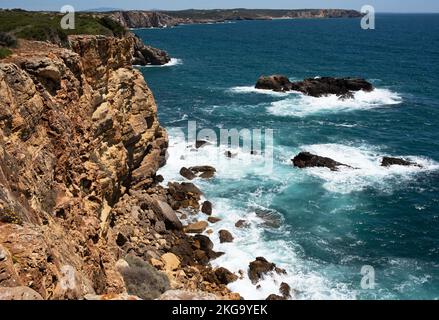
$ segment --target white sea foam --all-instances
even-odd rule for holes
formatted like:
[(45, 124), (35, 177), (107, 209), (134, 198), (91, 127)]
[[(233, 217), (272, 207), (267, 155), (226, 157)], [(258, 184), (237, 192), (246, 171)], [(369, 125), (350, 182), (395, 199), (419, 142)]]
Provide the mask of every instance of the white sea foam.
[(439, 169), (439, 164), (431, 159), (417, 156), (395, 156), (407, 159), (420, 165), (422, 167), (414, 166), (401, 166), (397, 165), (388, 167), (382, 167), (381, 163), (383, 156), (389, 156), (377, 148), (369, 146), (359, 146), (359, 147), (337, 144), (317, 144), (299, 147), (301, 151), (307, 151), (320, 156), (327, 157), (348, 165), (353, 168), (340, 167), (339, 171), (331, 171), (326, 168), (310, 168), (305, 170), (309, 173), (324, 180), (323, 186), (330, 191), (340, 193), (348, 193), (356, 191), (360, 191), (368, 187), (373, 187), (385, 191), (391, 191), (391, 188), (395, 187), (412, 179), (414, 175)]
[(267, 111), (272, 114), (279, 116), (288, 116), (303, 117), (312, 114), (320, 113), (339, 112), (369, 109), (385, 106), (400, 104), (403, 101), (400, 95), (387, 89), (376, 89), (371, 92), (357, 91), (359, 92), (354, 93), (354, 98), (342, 100), (336, 95), (331, 95), (317, 98), (308, 96), (301, 94), (296, 94), (286, 99), (274, 102), (267, 108)]
[(253, 86), (239, 86), (229, 89), (229, 92), (240, 94), (256, 93), (278, 97), (284, 97), (292, 94), (295, 92), (278, 92), (270, 90), (258, 89), (257, 89)]
[(170, 62), (167, 63), (163, 65), (151, 65), (141, 66), (135, 65), (135, 67), (156, 68), (170, 67), (179, 65), (183, 64), (183, 60), (181, 59), (175, 58), (171, 58)]
[[(342, 284), (331, 283), (322, 275), (312, 270), (310, 263), (298, 257), (293, 244), (287, 240), (270, 240), (265, 237), (266, 226), (263, 219), (255, 213), (255, 207), (265, 209), (256, 203), (261, 193), (267, 194), (261, 190), (256, 190), (238, 205), (231, 198), (219, 196), (209, 199), (213, 204), (213, 215), (222, 219), (219, 223), (208, 225), (214, 231), (210, 237), (215, 246), (215, 250), (226, 253), (211, 263), (215, 266), (222, 266), (237, 274), (242, 270), (244, 277), (229, 285), (230, 290), (240, 293), (245, 299), (264, 299), (271, 294), (278, 294), (280, 283), (285, 282), (299, 292), (297, 299), (355, 299), (355, 293), (349, 290)], [(293, 169), (286, 172), (274, 172), (267, 176), (262, 165), (263, 161), (262, 156), (256, 156), (245, 153), (239, 150), (232, 150), (237, 155), (231, 159), (227, 159), (224, 155), (225, 147), (212, 145), (208, 145), (196, 150), (192, 146), (188, 145), (184, 137), (179, 135), (177, 130), (168, 130), (171, 137), (168, 151), (170, 155), (166, 166), (160, 169), (159, 173), (165, 177), (164, 185), (169, 181), (180, 181), (184, 180), (179, 174), (180, 168), (184, 166), (203, 165), (213, 165), (217, 170), (215, 179), (230, 181), (230, 185), (236, 184), (237, 189), (240, 183), (257, 176), (263, 180), (270, 179), (278, 184), (270, 192), (273, 196), (283, 188), (287, 188), (289, 179), (296, 174)], [(262, 256), (287, 271), (287, 275), (271, 274), (260, 282), (259, 290), (249, 279), (247, 273), (248, 264), (258, 256)], [(234, 237), (233, 243), (219, 243), (218, 231), (222, 229), (230, 230)], [(211, 181), (196, 178), (193, 182), (206, 191), (217, 188), (216, 184)], [(244, 219), (250, 223), (248, 228), (240, 229), (235, 227), (235, 223), (240, 219)], [(289, 231), (283, 224), (279, 229), (269, 229), (273, 232), (280, 232), (287, 235)], [(246, 157), (252, 157), (253, 165), (242, 165), (250, 160)], [(206, 220), (206, 215), (200, 214), (195, 219)]]

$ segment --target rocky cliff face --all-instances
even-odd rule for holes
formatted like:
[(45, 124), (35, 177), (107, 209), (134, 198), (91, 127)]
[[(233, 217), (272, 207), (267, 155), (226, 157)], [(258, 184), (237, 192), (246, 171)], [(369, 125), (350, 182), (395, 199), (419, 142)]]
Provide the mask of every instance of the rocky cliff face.
[(127, 28), (157, 28), (170, 27), (183, 24), (214, 23), (229, 21), (244, 20), (269, 20), (279, 18), (289, 18), (293, 19), (308, 18), (357, 18), (363, 15), (359, 12), (354, 10), (334, 9), (313, 9), (291, 10), (238, 9), (225, 9), (223, 10), (194, 10), (172, 11), (155, 12), (149, 11), (117, 11), (106, 14)]
[(0, 63), (0, 299), (135, 299), (130, 294), (146, 299), (155, 299), (168, 289), (199, 291), (207, 291), (226, 298), (240, 298), (228, 291), (225, 282), (217, 278), (215, 271), (208, 264), (210, 259), (218, 256), (208, 238), (200, 235), (193, 237), (186, 235), (175, 210), (192, 206), (195, 211), (199, 206), (196, 186), (175, 184), (170, 189), (157, 185), (161, 178), (155, 174), (165, 160), (167, 137), (165, 130), (159, 126), (156, 105), (152, 94), (139, 71), (132, 68), (134, 37), (117, 38), (98, 36), (74, 36), (69, 38), (70, 50), (42, 42), (22, 42), (12, 55)]
[(180, 21), (168, 15), (161, 13), (157, 12), (145, 11), (119, 11), (110, 13), (110, 17), (119, 22), (123, 26), (127, 28), (153, 28), (151, 27), (160, 28), (165, 27), (174, 26), (180, 23)]

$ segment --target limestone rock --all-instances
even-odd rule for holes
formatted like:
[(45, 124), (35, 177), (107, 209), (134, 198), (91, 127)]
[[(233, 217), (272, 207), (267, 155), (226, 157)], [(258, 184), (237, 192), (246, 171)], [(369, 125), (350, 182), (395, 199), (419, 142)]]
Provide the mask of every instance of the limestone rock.
[(185, 232), (190, 233), (201, 233), (205, 231), (208, 226), (208, 223), (205, 221), (200, 221), (193, 223), (185, 227)]
[(171, 253), (167, 253), (163, 255), (162, 254), (161, 260), (163, 261), (165, 270), (169, 270), (172, 271), (177, 269), (180, 265), (180, 261), (178, 257), (175, 254)]
[(28, 287), (21, 286), (19, 287), (0, 287), (0, 300), (43, 300), (43, 299), (39, 293), (32, 289)]

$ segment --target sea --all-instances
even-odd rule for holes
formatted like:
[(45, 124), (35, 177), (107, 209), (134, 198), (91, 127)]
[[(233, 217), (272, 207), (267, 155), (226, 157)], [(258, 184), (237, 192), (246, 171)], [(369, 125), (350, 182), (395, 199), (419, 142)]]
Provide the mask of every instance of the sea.
[[(363, 30), (359, 19), (313, 19), (236, 22), (204, 25), (187, 25), (170, 28), (134, 30), (147, 44), (164, 49), (174, 58), (167, 66), (139, 67), (156, 98), (160, 122), (168, 131), (170, 139), (167, 164), (158, 172), (165, 177), (164, 185), (170, 181), (187, 181), (179, 173), (182, 166), (211, 165), (217, 169), (215, 177), (207, 180), (198, 178), (193, 181), (213, 205), (213, 216), (223, 219), (209, 227), (216, 250), (226, 253), (211, 263), (244, 275), (227, 286), (247, 299), (264, 299), (270, 294), (278, 294), (280, 283), (285, 282), (293, 288), (293, 299), (439, 299), (439, 14), (377, 14), (374, 30)], [(296, 93), (279, 93), (253, 89), (260, 75), (283, 74), (294, 80), (326, 76), (365, 78), (376, 86), (373, 92), (356, 92), (353, 98), (342, 100), (335, 96), (316, 98)], [(250, 152), (222, 141), (196, 149), (189, 135), (191, 124), (201, 134), (230, 130), (259, 132), (263, 141), (260, 153)], [(303, 150), (350, 165), (335, 172), (324, 168), (297, 169), (290, 160)], [(286, 270), (287, 274), (269, 274), (257, 286), (250, 281), (246, 273), (249, 263), (257, 257), (262, 257)], [(383, 156), (403, 157), (420, 165), (381, 167)], [(231, 243), (220, 243), (218, 230), (230, 230), (235, 240)], [(189, 216), (187, 224), (195, 219), (206, 220), (206, 215)], [(237, 229), (235, 222), (245, 219), (246, 227)]]

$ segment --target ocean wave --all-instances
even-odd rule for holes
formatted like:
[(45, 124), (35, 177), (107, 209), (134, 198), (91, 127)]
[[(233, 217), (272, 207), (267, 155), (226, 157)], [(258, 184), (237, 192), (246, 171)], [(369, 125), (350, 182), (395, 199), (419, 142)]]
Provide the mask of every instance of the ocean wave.
[(301, 146), (300, 150), (307, 151), (320, 156), (327, 157), (348, 165), (353, 168), (345, 168), (341, 167), (338, 171), (331, 171), (326, 168), (310, 168), (305, 170), (310, 174), (324, 180), (323, 187), (329, 191), (340, 193), (349, 193), (366, 189), (364, 188), (373, 187), (385, 191), (391, 191), (392, 188), (413, 178), (414, 175), (439, 169), (439, 163), (427, 158), (416, 156), (396, 156), (405, 158), (420, 165), (422, 167), (412, 166), (400, 166), (382, 167), (381, 163), (383, 156), (389, 156), (383, 153), (377, 148), (370, 146), (363, 146), (357, 147), (338, 144), (316, 144), (314, 145)]
[(394, 105), (402, 103), (402, 99), (400, 95), (387, 89), (376, 89), (371, 92), (358, 91), (354, 93), (354, 97), (350, 99), (341, 100), (337, 95), (331, 95), (317, 98), (308, 96), (301, 94), (297, 94), (292, 97), (271, 103), (271, 105), (267, 107), (267, 111), (272, 114), (278, 116), (287, 116), (304, 117), (312, 114), (321, 113), (327, 113), (342, 112), (358, 110), (365, 110), (385, 106)]
[(175, 58), (171, 58), (170, 62), (167, 63), (163, 65), (151, 65), (141, 66), (135, 65), (135, 67), (153, 68), (157, 68), (170, 67), (184, 64), (182, 59)]
[[(213, 216), (223, 219), (216, 224), (209, 224), (209, 228), (213, 231), (210, 236), (216, 251), (224, 252), (224, 255), (211, 262), (214, 267), (223, 266), (238, 275), (242, 271), (243, 277), (228, 286), (231, 291), (240, 293), (245, 299), (255, 299), (264, 300), (269, 294), (278, 293), (280, 284), (285, 282), (298, 292), (296, 299), (355, 299), (355, 293), (342, 283), (333, 282), (317, 271), (313, 263), (302, 258), (296, 253), (297, 249), (289, 236), (289, 227), (282, 222), (282, 215), (269, 208), (273, 197), (288, 186), (288, 179), (296, 174), (294, 170), (290, 170), (279, 172), (275, 170), (268, 175), (263, 166), (264, 161), (262, 156), (257, 156), (237, 150), (231, 150), (236, 155), (230, 159), (224, 157), (225, 146), (208, 145), (196, 150), (188, 143), (177, 127), (169, 130), (170, 142), (168, 150), (170, 157), (166, 165), (159, 170), (158, 174), (164, 175), (164, 186), (170, 181), (181, 181), (185, 180), (179, 175), (180, 167), (198, 165), (213, 165), (217, 170), (215, 178), (211, 180), (196, 179), (192, 181), (199, 186), (206, 194), (212, 193), (217, 195), (208, 198), (213, 204)], [(248, 264), (258, 256), (262, 256), (287, 271), (287, 275), (272, 274), (268, 275), (257, 284), (261, 286), (257, 288), (251, 282), (247, 274)], [(247, 183), (255, 187), (245, 195), (245, 199), (239, 200), (229, 198), (227, 194), (244, 188)], [(218, 231), (223, 229), (230, 231), (235, 239), (232, 243), (220, 243)], [(287, 239), (270, 239), (266, 238), (266, 232), (281, 234)], [(246, 220), (249, 224), (247, 228), (236, 228), (235, 223), (241, 219)], [(206, 220), (206, 216), (200, 213), (190, 219)], [(260, 186), (260, 179), (268, 183), (269, 187)], [(254, 162), (250, 165), (242, 165), (250, 159)], [(219, 187), (222, 191), (218, 192)]]
[(278, 92), (270, 90), (258, 89), (257, 89), (253, 86), (237, 86), (229, 89), (227, 90), (232, 93), (241, 94), (256, 93), (261, 94), (278, 97), (284, 97), (292, 94), (296, 92)]

